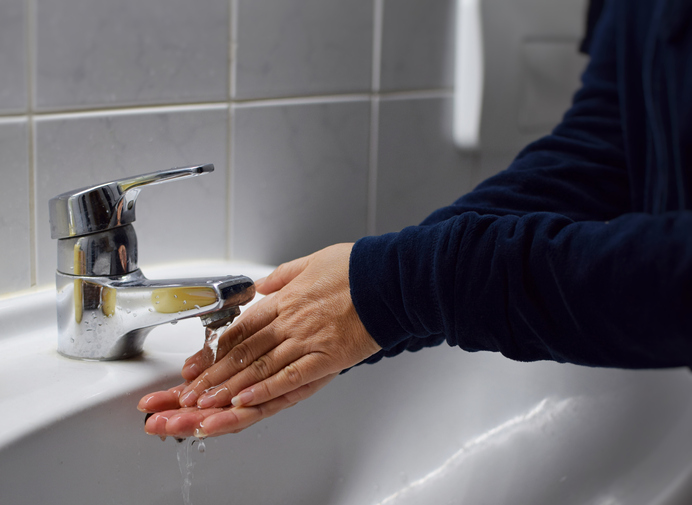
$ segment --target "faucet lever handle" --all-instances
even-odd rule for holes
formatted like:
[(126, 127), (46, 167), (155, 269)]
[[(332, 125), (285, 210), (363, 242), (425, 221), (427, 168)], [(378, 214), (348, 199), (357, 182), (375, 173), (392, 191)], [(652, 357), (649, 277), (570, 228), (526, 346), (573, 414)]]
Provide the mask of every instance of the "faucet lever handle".
[(213, 164), (207, 164), (205, 165), (197, 165), (186, 167), (181, 167), (153, 172), (115, 181), (118, 185), (122, 193), (147, 185), (154, 185), (185, 177), (190, 177), (212, 172), (214, 168)]
[(158, 171), (66, 192), (51, 199), (49, 203), (51, 232), (52, 238), (59, 239), (80, 236), (103, 231), (131, 223), (135, 221), (135, 203), (140, 190), (143, 186), (163, 183), (181, 178), (205, 174), (214, 171), (214, 164), (204, 164)]

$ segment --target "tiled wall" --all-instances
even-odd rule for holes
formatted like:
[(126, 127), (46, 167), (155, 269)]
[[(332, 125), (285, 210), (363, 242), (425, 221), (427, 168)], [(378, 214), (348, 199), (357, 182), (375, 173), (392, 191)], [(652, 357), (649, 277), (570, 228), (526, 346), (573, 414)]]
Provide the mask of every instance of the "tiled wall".
[(339, 241), (352, 241), (366, 234), (390, 231), (418, 222), (432, 210), (469, 190), (480, 176), (505, 165), (509, 157), (500, 148), (474, 155), (458, 153), (451, 141), (454, 0), (103, 0), (3, 0), (0, 4), (0, 226), (3, 252), (0, 262), (0, 297), (53, 283), (56, 244), (49, 236), (47, 202), (51, 197), (68, 190), (130, 175), (195, 163), (214, 163), (217, 171), (204, 177), (144, 189), (138, 201), (137, 222), (141, 265), (201, 259), (242, 259), (275, 264)]

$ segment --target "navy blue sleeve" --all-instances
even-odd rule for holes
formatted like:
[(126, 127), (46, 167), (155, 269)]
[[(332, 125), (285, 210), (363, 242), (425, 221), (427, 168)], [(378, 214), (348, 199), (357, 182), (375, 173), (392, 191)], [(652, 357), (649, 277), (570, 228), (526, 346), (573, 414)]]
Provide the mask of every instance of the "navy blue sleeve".
[(520, 216), (536, 212), (549, 212), (562, 215), (575, 221), (590, 220), (608, 220), (632, 210), (620, 110), (613, 9), (609, 8), (604, 12), (594, 37), (594, 49), (588, 66), (582, 77), (582, 86), (575, 96), (572, 107), (567, 111), (562, 121), (551, 134), (527, 146), (517, 157), (508, 169), (490, 178), (449, 206), (437, 210), (420, 224), (425, 225), (435, 224), (466, 212), (475, 212), (482, 215), (492, 214), (500, 217), (510, 215)]
[(468, 351), (498, 351), (511, 358), (524, 361), (547, 359), (588, 365), (633, 368), (692, 365), (692, 212), (685, 211), (654, 216), (632, 212), (619, 108), (612, 9), (606, 7), (592, 42), (592, 58), (572, 108), (552, 134), (525, 148), (509, 169), (492, 178), (450, 206), (438, 210), (419, 226), (396, 233), (360, 239), (351, 254), (350, 277), (352, 298), (363, 324), (385, 350), (379, 356), (446, 341)]

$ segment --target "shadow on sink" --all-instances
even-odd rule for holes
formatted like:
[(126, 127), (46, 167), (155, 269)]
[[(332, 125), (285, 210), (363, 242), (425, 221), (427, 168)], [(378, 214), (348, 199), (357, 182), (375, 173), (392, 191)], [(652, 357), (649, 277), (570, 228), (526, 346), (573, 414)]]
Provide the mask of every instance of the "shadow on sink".
[[(352, 370), (312, 398), (239, 434), (206, 440), (207, 449), (193, 473), (192, 503), (374, 505), (447, 503), (544, 504), (688, 504), (692, 470), (692, 374), (682, 370), (638, 372), (590, 369), (551, 363), (521, 364), (490, 354), (468, 354), (442, 347)], [(64, 419), (0, 450), (0, 484), (3, 505), (34, 503), (71, 504), (80, 503), (159, 504), (181, 503), (181, 480), (174, 440), (161, 441), (143, 434), (143, 415), (134, 408), (141, 394), (173, 384), (170, 378), (150, 388), (125, 394)]]

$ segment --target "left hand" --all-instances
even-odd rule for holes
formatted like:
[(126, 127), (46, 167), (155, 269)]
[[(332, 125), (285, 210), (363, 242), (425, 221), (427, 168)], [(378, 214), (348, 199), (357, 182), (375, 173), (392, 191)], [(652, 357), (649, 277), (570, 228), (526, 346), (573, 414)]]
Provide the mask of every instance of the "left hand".
[(138, 410), (154, 414), (145, 423), (145, 433), (162, 436), (172, 436), (178, 438), (216, 436), (228, 433), (237, 433), (263, 419), (290, 407), (314, 394), (338, 374), (332, 374), (268, 402), (254, 407), (237, 407), (216, 408), (180, 407), (179, 400), (180, 394), (190, 383), (186, 382), (170, 389), (149, 394), (142, 398), (138, 405)]
[(181, 437), (190, 435), (211, 436), (239, 431), (310, 396), (323, 387), (342, 370), (358, 363), (381, 349), (362, 324), (351, 301), (348, 273), (351, 244), (340, 244), (280, 266), (264, 280), (257, 282), (257, 291), (268, 296), (247, 309), (220, 338), (216, 363), (211, 366), (205, 362), (205, 354), (202, 350), (187, 360), (182, 372), (184, 378), (193, 382), (165, 391), (147, 395), (139, 403), (140, 410), (156, 413), (146, 423), (147, 433)]

